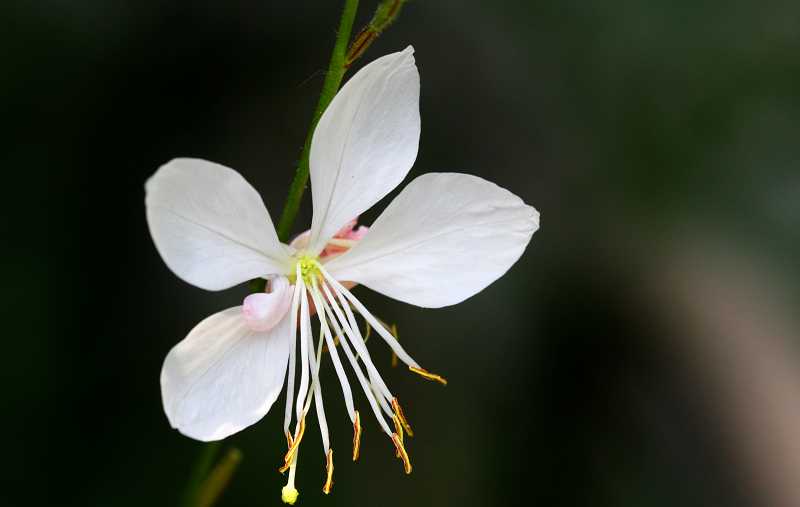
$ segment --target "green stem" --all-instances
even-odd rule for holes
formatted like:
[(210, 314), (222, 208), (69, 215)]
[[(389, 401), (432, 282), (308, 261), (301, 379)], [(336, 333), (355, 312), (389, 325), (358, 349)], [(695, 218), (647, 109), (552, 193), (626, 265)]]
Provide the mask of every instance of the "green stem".
[(345, 60), (345, 67), (349, 68), (352, 63), (361, 56), (378, 36), (392, 24), (397, 18), (404, 4), (408, 0), (384, 0), (378, 6), (371, 20), (355, 37), (347, 52)]
[(214, 460), (220, 448), (221, 442), (211, 442), (204, 445), (201, 453), (193, 469), (181, 503), (182, 507), (195, 507), (199, 492), (214, 462)]
[(328, 69), (323, 85), (320, 97), (307, 134), (299, 163), (286, 200), (277, 228), (279, 239), (284, 242), (288, 241), (309, 177), (309, 154), (314, 131), (323, 113), (333, 99), (338, 90), (346, 70), (345, 66), (347, 47), (350, 37), (358, 5), (358, 0), (345, 0), (345, 3)]

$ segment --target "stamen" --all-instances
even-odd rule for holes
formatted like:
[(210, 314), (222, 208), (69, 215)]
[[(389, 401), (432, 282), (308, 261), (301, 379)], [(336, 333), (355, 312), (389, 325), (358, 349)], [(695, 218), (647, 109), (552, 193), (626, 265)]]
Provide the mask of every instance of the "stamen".
[(419, 367), (418, 363), (406, 352), (395, 338), (391, 335), (387, 329), (379, 324), (377, 320), (353, 295), (327, 272), (322, 264), (318, 264), (318, 268), (324, 277), (331, 285), (336, 292), (344, 296), (381, 336), (402, 361), (410, 366)]
[(296, 405), (296, 416), (297, 420), (301, 420), (303, 407), (309, 386), (308, 355), (308, 339), (310, 332), (310, 320), (308, 304), (307, 289), (302, 277), (297, 277), (297, 283), (300, 287), (300, 343), (301, 359), (300, 363), (301, 369), (301, 378)]
[[(403, 431), (403, 427), (399, 419), (395, 414), (392, 418), (395, 428), (395, 433), (398, 437), (400, 442), (403, 443), (404, 439)], [(400, 457), (399, 450), (396, 454), (396, 457)]]
[(397, 399), (398, 398), (393, 398), (391, 404), (395, 414), (402, 426), (411, 438), (414, 434)]
[(354, 419), (354, 406), (352, 393), (350, 385), (336, 349), (336, 342), (332, 339), (330, 330), (326, 316), (326, 312), (320, 311), (323, 307), (322, 301), (322, 295), (320, 294), (316, 280), (313, 280), (311, 293), (314, 304), (318, 311), (318, 316), (320, 321), (322, 336), (327, 344), (328, 350), (331, 356), (337, 376), (340, 382), (348, 413), (352, 422)]
[[(299, 284), (295, 284), (291, 305), (291, 336), (290, 345), (289, 368), (287, 374), (287, 385), (286, 404), (284, 422), (284, 431), (288, 436), (292, 417), (291, 410), (294, 400), (294, 389), (296, 362), (297, 321), (299, 308), (299, 299), (301, 290)], [(296, 279), (299, 278), (299, 266), (296, 266)]]
[(358, 459), (360, 452), (360, 443), (362, 431), (360, 420), (360, 414), (356, 409), (355, 414), (354, 425), (353, 444), (352, 459), (354, 462)]
[(318, 342), (318, 350), (317, 355), (320, 359), (319, 364), (313, 352), (313, 339), (309, 333), (308, 339), (310, 348), (309, 363), (312, 376), (312, 382), (313, 396), (324, 449), (326, 453), (329, 451), (329, 436), (327, 423), (324, 409), (320, 383), (318, 374), (321, 361), (321, 348), (323, 343), (323, 339), (320, 335)]
[(279, 473), (284, 473), (292, 465), (292, 461), (301, 442), (305, 431), (305, 417), (301, 417), (297, 433), (297, 434), (292, 441), (284, 457), (284, 464), (279, 469)]
[(329, 448), (327, 455), (326, 463), (326, 467), (327, 477), (322, 490), (325, 495), (329, 494), (332, 488), (333, 484), (333, 473), (334, 469), (333, 460), (333, 450)]
[(432, 373), (420, 367), (409, 366), (409, 370), (419, 375), (428, 380), (437, 382), (441, 384), (446, 386), (448, 382), (445, 378), (437, 374)]
[[(348, 336), (367, 369), (368, 374), (372, 383), (378, 387), (382, 394), (387, 400), (393, 397), (373, 363), (363, 340), (354, 315), (350, 309), (349, 305), (340, 291), (335, 285), (324, 283), (321, 285), (328, 295), (330, 292), (329, 288), (335, 293), (347, 317), (347, 322), (340, 317)], [(334, 308), (338, 307), (332, 296), (329, 295)]]
[[(338, 335), (342, 336), (341, 345), (356, 375), (375, 416), (381, 427), (388, 435), (392, 435), (389, 427), (383, 418), (374, 396), (359, 365), (354, 356), (346, 337), (352, 331), (348, 328), (346, 333), (343, 333), (339, 323), (346, 327), (347, 323), (333, 297), (325, 284), (321, 284), (328, 299), (322, 298), (323, 307), (329, 321), (334, 326), (334, 330)], [(333, 316), (335, 311), (336, 317)]]
[(404, 471), (406, 474), (410, 474), (412, 470), (410, 459), (404, 447), (402, 440), (397, 433), (393, 433), (391, 436), (393, 444), (394, 443), (397, 455), (403, 462), (404, 467)]
[(327, 245), (339, 246), (340, 247), (350, 248), (355, 245), (359, 241), (348, 239), (334, 238), (328, 239)]
[(387, 400), (391, 400), (393, 398), (387, 398), (381, 390), (373, 383), (370, 383), (371, 387), (374, 394), (379, 403), (380, 406), (386, 415), (390, 418), (394, 415), (393, 409), (391, 409)]

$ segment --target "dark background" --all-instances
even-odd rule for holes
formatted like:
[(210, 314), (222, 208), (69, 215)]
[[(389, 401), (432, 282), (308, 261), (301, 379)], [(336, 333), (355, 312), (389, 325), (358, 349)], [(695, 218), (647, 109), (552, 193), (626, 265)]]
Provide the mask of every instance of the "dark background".
[[(542, 223), (523, 258), (501, 280), (459, 306), (438, 310), (417, 309), (360, 289), (357, 294), (383, 319), (398, 323), (402, 342), (421, 363), (450, 379), (445, 389), (389, 367), (389, 351), (375, 341), (372, 354), (403, 403), (417, 435), (408, 445), (415, 469), (408, 478), (372, 419), (366, 422), (361, 462), (348, 462), (351, 429), (339, 396), (326, 397), (333, 444), (338, 453), (334, 492), (323, 498), (323, 458), (315, 423), (311, 424), (298, 473), (299, 505), (800, 506), (800, 363), (797, 352), (800, 234), (800, 3), (786, 1), (487, 1), (414, 1), (357, 65), (413, 44), (422, 79), (420, 155), (409, 179), (428, 171), (457, 171), (480, 175), (513, 191), (541, 211)], [(342, 2), (11, 0), (0, 5), (0, 105), (3, 226), (2, 445), (0, 505), (176, 506), (201, 446), (170, 429), (161, 407), (158, 377), (163, 357), (202, 317), (241, 302), (246, 288), (211, 294), (179, 281), (159, 259), (146, 228), (143, 183), (160, 164), (177, 155), (207, 158), (237, 169), (259, 190), (276, 221), (318, 96)], [(277, 505), (284, 478), (276, 472), (283, 453), (282, 398), (262, 422), (229, 439), (245, 457), (219, 507)], [(356, 29), (368, 20), (376, 3), (361, 3)], [(311, 223), (308, 198), (295, 231)], [(335, 385), (333, 371), (324, 371), (325, 386)]]

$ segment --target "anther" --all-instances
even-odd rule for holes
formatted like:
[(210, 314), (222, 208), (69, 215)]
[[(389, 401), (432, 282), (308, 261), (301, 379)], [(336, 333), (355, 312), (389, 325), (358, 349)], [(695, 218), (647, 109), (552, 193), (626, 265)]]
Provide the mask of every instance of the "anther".
[(405, 474), (410, 474), (412, 470), (410, 459), (404, 447), (403, 443), (397, 433), (393, 433), (391, 437), (396, 449), (397, 455), (403, 462)]
[(284, 464), (279, 468), (279, 472), (283, 473), (288, 470), (291, 465), (292, 460), (300, 444), (304, 434), (305, 428), (305, 418), (303, 417), (300, 421), (298, 432), (297, 436), (291, 441), (289, 448), (286, 453), (284, 459)]
[(326, 469), (327, 475), (325, 483), (322, 489), (323, 493), (329, 494), (332, 488), (333, 484), (333, 473), (334, 469), (333, 460), (333, 450), (329, 448), (326, 460)]
[[(392, 418), (395, 428), (395, 435), (397, 435), (399, 441), (402, 446), (404, 440), (403, 435), (403, 428), (401, 424), (397, 415), (393, 415)], [(401, 458), (399, 449), (396, 449), (396, 457)]]
[(437, 374), (432, 373), (424, 369), (419, 367), (409, 366), (409, 370), (421, 376), (427, 380), (434, 381), (446, 386), (448, 381), (443, 377)]
[[(405, 431), (412, 438), (414, 434), (396, 397), (392, 399), (391, 404), (392, 408), (395, 413), (397, 418)], [(402, 434), (401, 436), (401, 442), (402, 440)]]
[(362, 429), (360, 421), (360, 415), (358, 411), (355, 411), (354, 424), (353, 445), (352, 460), (355, 461), (358, 459), (360, 452), (360, 444)]

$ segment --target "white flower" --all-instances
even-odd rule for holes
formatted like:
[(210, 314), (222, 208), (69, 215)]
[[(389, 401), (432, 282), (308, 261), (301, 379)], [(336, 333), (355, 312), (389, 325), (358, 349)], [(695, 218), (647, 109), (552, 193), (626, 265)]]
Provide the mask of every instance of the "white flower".
[[(160, 168), (146, 183), (147, 220), (155, 245), (169, 268), (182, 279), (205, 290), (222, 290), (257, 277), (269, 279), (271, 292), (248, 296), (243, 304), (203, 319), (166, 357), (160, 377), (164, 409), (172, 426), (187, 436), (204, 441), (220, 440), (260, 420), (276, 400), (286, 379), (287, 395), (284, 430), (290, 445), (282, 469), (290, 468), (290, 482), (284, 490), (284, 501), (295, 501), (294, 466), (310, 403), (314, 400), (328, 466), (327, 492), (331, 485), (332, 461), (318, 372), (323, 357), (322, 344), (327, 344), (355, 432), (353, 458), (357, 458), (361, 424), (345, 369), (351, 367), (381, 429), (392, 439), (408, 473), (411, 467), (403, 445), (403, 429), (410, 431), (396, 399), (374, 366), (355, 317), (361, 315), (410, 369), (432, 380), (444, 380), (420, 367), (389, 332), (347, 288), (357, 283), (405, 303), (431, 308), (453, 305), (475, 294), (504, 274), (523, 252), (539, 222), (538, 212), (512, 193), (478, 177), (454, 173), (430, 173), (416, 178), (392, 201), (371, 227), (354, 230), (354, 219), (402, 182), (416, 158), (420, 133), (419, 78), (411, 47), (371, 62), (347, 82), (324, 113), (313, 136), (310, 155), (313, 213), (311, 229), (290, 245), (281, 244), (260, 195), (237, 172), (221, 165), (198, 159), (174, 159)], [(298, 334), (300, 382), (295, 402), (294, 389)], [(314, 310), (319, 321), (319, 338), (315, 346), (311, 325)], [(343, 350), (347, 364), (338, 355)]]

